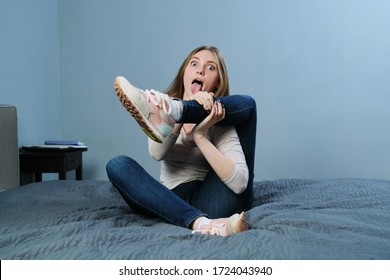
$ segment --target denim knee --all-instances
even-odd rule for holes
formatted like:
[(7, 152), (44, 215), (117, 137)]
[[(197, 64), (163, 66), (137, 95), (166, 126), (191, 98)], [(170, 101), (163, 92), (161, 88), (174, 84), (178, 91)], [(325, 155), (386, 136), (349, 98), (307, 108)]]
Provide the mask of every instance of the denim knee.
[(110, 179), (110, 176), (114, 175), (114, 173), (122, 168), (132, 160), (132, 159), (128, 157), (123, 155), (119, 155), (119, 156), (114, 157), (108, 161), (108, 162), (106, 165), (106, 171)]

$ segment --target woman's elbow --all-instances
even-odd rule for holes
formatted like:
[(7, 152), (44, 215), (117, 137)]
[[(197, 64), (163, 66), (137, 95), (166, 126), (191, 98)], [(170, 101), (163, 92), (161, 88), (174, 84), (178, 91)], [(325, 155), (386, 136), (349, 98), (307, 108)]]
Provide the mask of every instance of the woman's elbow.
[(239, 195), (243, 193), (246, 189), (248, 184), (246, 183), (241, 185), (237, 188), (234, 188), (233, 191), (236, 195)]
[(149, 147), (149, 154), (153, 159), (157, 161), (161, 161), (165, 158), (166, 154), (167, 153), (163, 153), (157, 149), (153, 148), (150, 145)]
[(238, 182), (240, 182), (234, 187), (236, 188), (232, 188), (232, 191), (236, 194), (238, 195), (243, 193), (246, 189), (248, 185), (249, 176), (248, 172), (241, 172), (241, 174), (238, 174), (238, 178), (239, 178)]
[(157, 161), (161, 161), (164, 160), (165, 156), (166, 155), (158, 154), (154, 154), (150, 153), (150, 155), (153, 159)]

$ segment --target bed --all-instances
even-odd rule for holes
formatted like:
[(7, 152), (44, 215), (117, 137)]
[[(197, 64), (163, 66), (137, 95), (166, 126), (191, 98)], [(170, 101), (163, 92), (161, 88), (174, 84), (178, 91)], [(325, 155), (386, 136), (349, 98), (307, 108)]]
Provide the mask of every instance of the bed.
[(158, 259), (170, 260), (175, 259), (208, 259), (212, 260), (231, 259), (271, 259), (275, 260), (340, 259), (390, 259), (390, 181), (384, 180), (354, 179), (321, 179), (317, 180), (281, 179), (282, 180), (256, 182), (254, 190), (255, 199), (253, 207), (247, 214), (251, 229), (246, 232), (227, 237), (192, 234), (190, 230), (166, 223), (158, 218), (149, 218), (135, 214), (129, 209), (110, 182), (93, 180), (75, 181), (44, 181), (0, 192), (0, 259), (57, 260), (69, 259), (108, 260), (135, 259), (139, 260)]

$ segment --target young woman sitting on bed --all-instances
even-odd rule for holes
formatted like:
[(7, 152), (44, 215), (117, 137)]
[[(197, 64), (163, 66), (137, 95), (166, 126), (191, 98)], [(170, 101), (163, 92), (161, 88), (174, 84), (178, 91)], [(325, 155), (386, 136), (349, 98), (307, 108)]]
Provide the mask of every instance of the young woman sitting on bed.
[(109, 179), (117, 189), (134, 212), (162, 218), (171, 223), (191, 229), (196, 233), (226, 236), (247, 230), (248, 226), (244, 211), (250, 208), (253, 198), (254, 162), (257, 114), (255, 100), (249, 96), (239, 95), (229, 95), (229, 82), (225, 63), (219, 50), (215, 47), (203, 46), (193, 50), (183, 62), (176, 77), (165, 94), (152, 90), (143, 91), (133, 86), (123, 77), (116, 77), (115, 82), (115, 90), (124, 107), (131, 113), (149, 137), (149, 151), (152, 157), (161, 162), (160, 183), (147, 173), (136, 161), (126, 156), (117, 156), (109, 161), (106, 168)]

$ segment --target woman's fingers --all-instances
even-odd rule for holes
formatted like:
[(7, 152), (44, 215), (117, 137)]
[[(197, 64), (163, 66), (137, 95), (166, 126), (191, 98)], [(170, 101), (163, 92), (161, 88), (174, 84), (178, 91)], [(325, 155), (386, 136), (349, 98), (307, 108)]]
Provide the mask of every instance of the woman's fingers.
[(216, 109), (216, 114), (218, 121), (224, 119), (225, 115), (225, 109), (223, 105), (220, 101), (221, 100), (217, 100), (214, 105)]
[(199, 104), (203, 105), (203, 106), (206, 111), (210, 111), (212, 109), (214, 101), (213, 98), (214, 94), (211, 92), (199, 92), (194, 95), (193, 99), (195, 99)]

